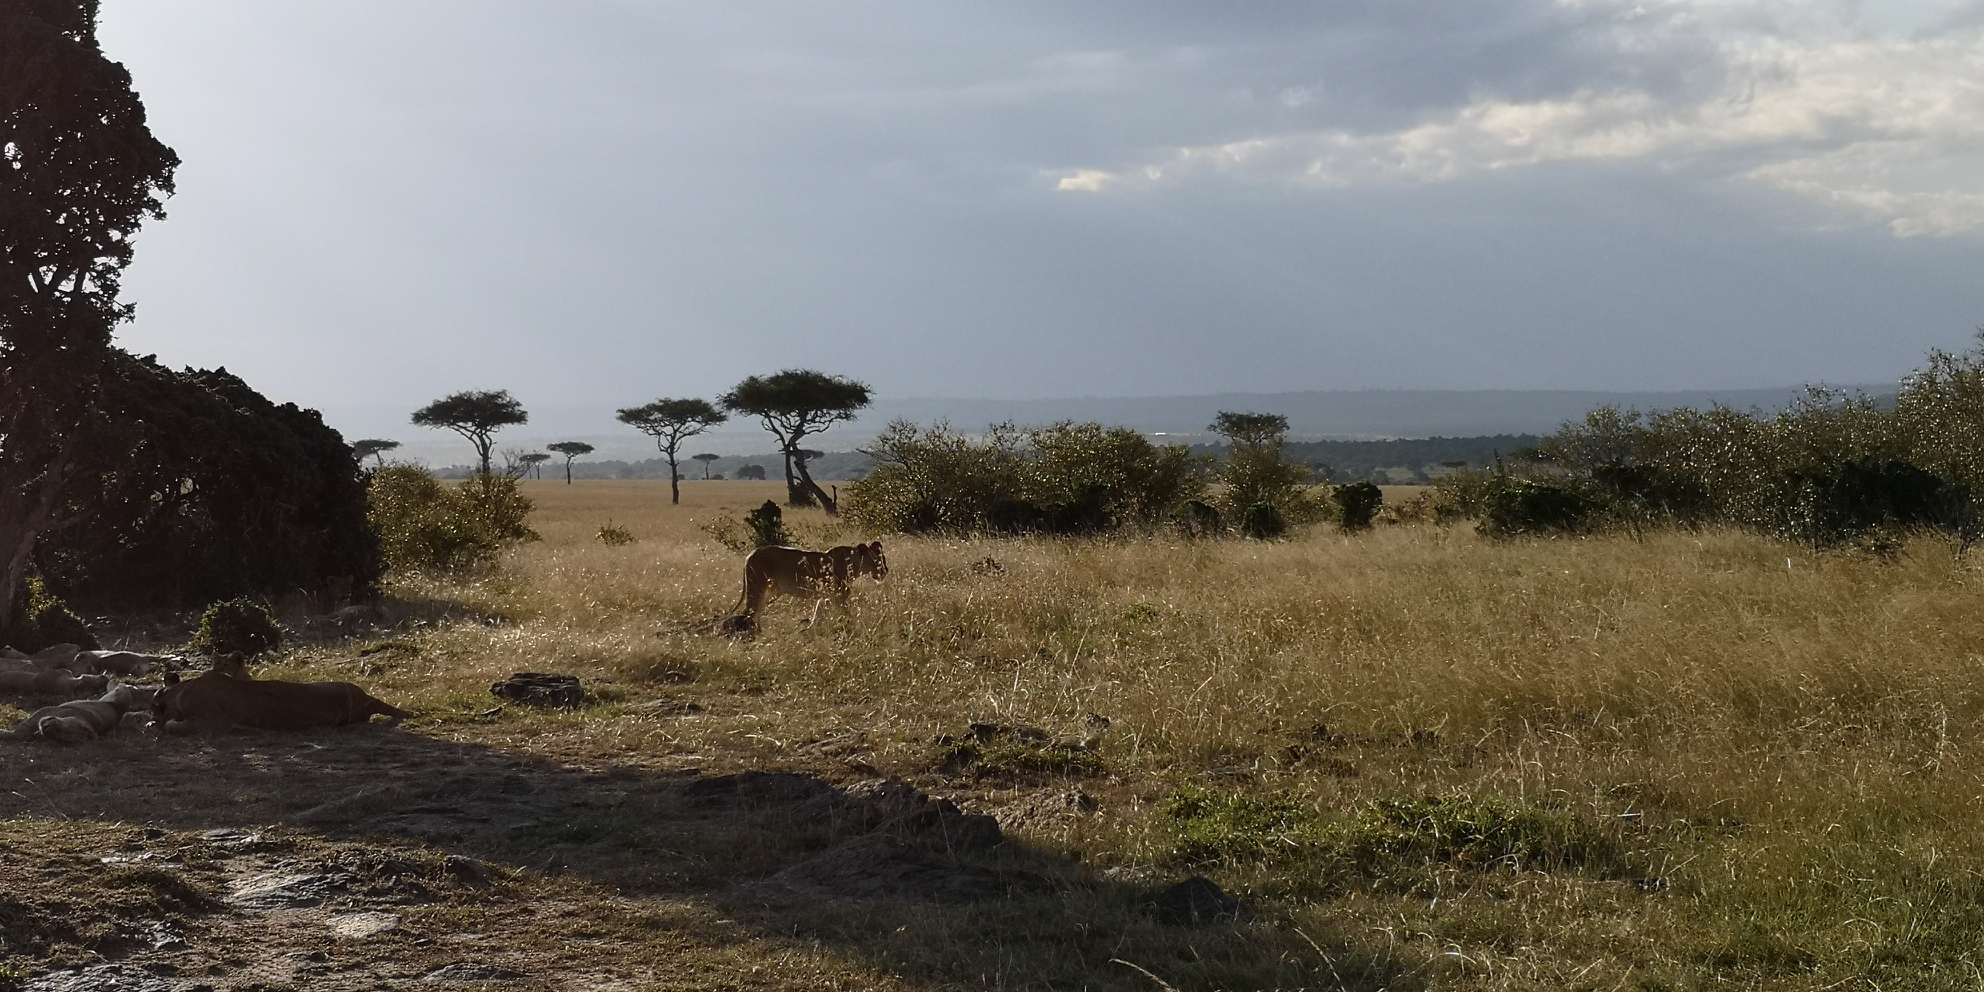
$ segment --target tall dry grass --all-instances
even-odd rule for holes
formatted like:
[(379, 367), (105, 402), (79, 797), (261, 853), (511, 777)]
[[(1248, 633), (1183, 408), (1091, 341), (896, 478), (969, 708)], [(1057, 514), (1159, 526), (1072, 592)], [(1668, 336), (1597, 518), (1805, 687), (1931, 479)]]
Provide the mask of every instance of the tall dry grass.
[[(517, 550), (504, 574), (468, 586), (400, 588), (505, 622), (438, 620), (417, 659), (373, 664), (373, 680), (415, 697), (434, 731), (617, 761), (689, 764), (807, 762), (804, 744), (852, 727), (869, 732), (877, 769), (938, 782), (932, 742), (975, 721), (1034, 726), (1073, 736), (1092, 712), (1112, 721), (1080, 786), (1106, 799), (1102, 815), (1043, 825), (1029, 839), (1133, 872), (1184, 870), (1162, 801), (1180, 789), (1292, 797), (1334, 830), (1374, 800), (1430, 795), (1484, 797), (1576, 815), (1622, 852), (1608, 872), (1431, 873), (1321, 885), (1297, 877), (1316, 863), (1273, 853), (1211, 865), (1224, 881), (1272, 900), (1282, 923), (1307, 935), (1327, 933), (1411, 964), (1412, 980), (1459, 987), (1685, 987), (1712, 980), (1787, 989), (1851, 980), (1891, 987), (1969, 986), (1981, 974), (1973, 930), (1984, 918), (1978, 746), (1984, 703), (1979, 559), (1925, 539), (1894, 559), (1822, 554), (1732, 530), (1495, 543), (1464, 527), (1398, 526), (1350, 536), (1314, 529), (1285, 542), (884, 538), (892, 570), (885, 584), (861, 583), (849, 611), (803, 626), (810, 604), (774, 605), (755, 641), (733, 641), (684, 626), (726, 612), (737, 597), (741, 560), (700, 528), (779, 494), (778, 484), (694, 483), (676, 508), (654, 483), (530, 484), (541, 541)], [(529, 667), (610, 679), (619, 700), (666, 692), (700, 700), (709, 717), (669, 723), (614, 706), (531, 722), (477, 722), (488, 679)], [(963, 796), (991, 806), (1029, 789), (1067, 786), (1022, 776), (951, 783)], [(817, 544), (852, 537), (815, 512), (787, 511), (794, 531)], [(610, 520), (635, 534), (636, 544), (608, 548), (595, 535)]]

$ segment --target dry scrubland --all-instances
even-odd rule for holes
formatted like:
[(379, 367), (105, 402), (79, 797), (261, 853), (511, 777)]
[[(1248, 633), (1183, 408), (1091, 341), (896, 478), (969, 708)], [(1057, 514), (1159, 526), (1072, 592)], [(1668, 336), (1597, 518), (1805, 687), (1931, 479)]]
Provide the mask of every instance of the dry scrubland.
[[(528, 976), (508, 987), (727, 987), (1296, 988), (1972, 988), (1984, 981), (1984, 840), (1978, 748), (1984, 705), (1983, 559), (1923, 540), (1893, 560), (1825, 553), (1729, 531), (1491, 543), (1466, 527), (1392, 526), (1354, 537), (1312, 529), (1285, 543), (885, 538), (892, 572), (884, 585), (863, 581), (847, 615), (775, 600), (755, 641), (733, 641), (692, 629), (736, 600), (741, 560), (698, 527), (777, 494), (778, 485), (689, 482), (676, 509), (660, 483), (527, 483), (542, 541), (518, 549), (500, 574), (466, 586), (404, 582), (393, 589), (395, 628), (301, 646), (268, 673), (350, 678), (421, 714), (407, 729), (168, 742), (137, 736), (84, 749), (9, 747), (0, 837), (22, 858), (52, 857), (74, 869), (40, 878), (110, 920), (174, 911), (195, 936), (249, 925), (205, 900), (229, 883), (225, 863), (204, 861), (192, 830), (252, 826), (291, 861), (473, 854), (496, 868), (497, 884), (408, 905), (398, 936), (328, 942), (329, 963), (267, 978), (271, 986), (336, 987), (339, 962), (426, 961), (470, 931)], [(834, 828), (763, 804), (697, 805), (680, 784), (743, 769), (793, 770), (843, 785), (891, 775), (1000, 818), (1012, 843), (959, 869), (1014, 881), (998, 899), (801, 898), (758, 882), (834, 842)], [(379, 822), (470, 797), (534, 804), (527, 827), (389, 841)], [(1251, 919), (1200, 928), (1164, 926), (1144, 906), (1156, 889), (1198, 871), (1252, 903)], [(488, 683), (517, 670), (575, 672), (595, 688), (599, 703), (573, 712), (492, 711)], [(179, 850), (170, 880), (104, 881), (93, 867), (104, 848)], [(807, 542), (851, 540), (815, 511), (787, 513)], [(1043, 729), (1049, 740), (968, 732), (971, 723)], [(594, 536), (610, 519), (639, 541), (609, 548)], [(45, 952), (82, 961), (83, 937)]]

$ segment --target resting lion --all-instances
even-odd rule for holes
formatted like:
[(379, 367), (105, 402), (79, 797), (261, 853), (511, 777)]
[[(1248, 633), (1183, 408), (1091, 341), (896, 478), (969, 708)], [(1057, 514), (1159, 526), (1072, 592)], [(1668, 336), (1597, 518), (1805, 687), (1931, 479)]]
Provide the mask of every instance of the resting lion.
[(888, 568), (881, 543), (877, 542), (835, 547), (824, 552), (781, 546), (761, 547), (750, 555), (745, 564), (744, 583), (738, 604), (742, 609), (727, 623), (732, 629), (747, 630), (752, 627), (770, 589), (795, 597), (816, 596), (813, 619), (817, 620), (820, 605), (830, 597), (840, 606), (845, 606), (854, 579), (862, 574), (871, 575), (879, 581), (885, 578)]
[(371, 696), (355, 684), (341, 682), (301, 683), (270, 680), (253, 680), (220, 672), (211, 672), (197, 678), (168, 685), (154, 696), (150, 710), (154, 724), (168, 733), (224, 733), (233, 729), (293, 730), (367, 723), (374, 714), (388, 717), (387, 726), (395, 726), (410, 714)]
[(37, 709), (10, 731), (0, 732), (0, 740), (27, 740), (38, 738), (63, 742), (89, 741), (108, 735), (118, 729), (126, 712), (140, 706), (151, 695), (127, 685), (113, 685), (99, 700), (73, 701)]
[(55, 669), (46, 671), (12, 671), (0, 672), (0, 695), (12, 695), (46, 697), (65, 699), (83, 699), (105, 692), (110, 679), (100, 675), (74, 675), (65, 670)]

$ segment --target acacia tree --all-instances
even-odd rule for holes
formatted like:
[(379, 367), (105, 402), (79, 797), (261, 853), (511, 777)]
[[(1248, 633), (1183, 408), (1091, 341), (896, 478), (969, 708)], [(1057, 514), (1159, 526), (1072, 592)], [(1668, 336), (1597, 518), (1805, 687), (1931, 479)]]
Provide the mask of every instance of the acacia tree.
[(58, 524), (66, 488), (91, 470), (80, 447), (84, 424), (96, 416), (114, 325), (129, 317), (132, 308), (117, 301), (120, 275), (132, 258), (132, 237), (145, 219), (163, 218), (162, 200), (172, 193), (177, 154), (154, 137), (125, 67), (104, 57), (95, 36), (97, 0), (0, 0), (0, 628), (10, 623), (39, 534)]
[(593, 446), (585, 442), (573, 441), (566, 441), (549, 444), (547, 448), (564, 456), (566, 460), (565, 464), (566, 480), (569, 486), (572, 482), (572, 475), (571, 468), (573, 460), (577, 457), (590, 453), (595, 450)]
[(811, 479), (800, 442), (836, 423), (850, 420), (871, 401), (871, 387), (857, 381), (811, 370), (787, 369), (769, 376), (749, 376), (721, 398), (724, 407), (734, 412), (756, 416), (779, 441), (784, 458), (789, 505), (807, 505), (816, 499), (830, 515), (837, 515), (837, 502)]
[(728, 416), (714, 404), (699, 398), (663, 398), (642, 406), (621, 409), (616, 413), (619, 420), (653, 437), (669, 465), (672, 503), (679, 504), (678, 450), (682, 442), (726, 421)]
[(693, 459), (703, 463), (705, 470), (705, 481), (709, 480), (710, 476), (710, 467), (712, 462), (721, 456), (711, 453), (700, 453), (692, 456)]
[(541, 478), (541, 466), (543, 462), (550, 460), (551, 455), (544, 452), (531, 452), (523, 455), (518, 459), (524, 470), (532, 474), (534, 478)]
[(380, 468), (383, 468), (383, 454), (402, 446), (400, 441), (386, 439), (362, 439), (352, 443), (351, 447), (357, 460), (361, 462), (365, 457), (373, 457)]
[(452, 430), (469, 440), (475, 447), (478, 459), (478, 475), (491, 475), (491, 456), (495, 435), (503, 426), (527, 424), (529, 416), (520, 403), (505, 390), (493, 391), (462, 391), (435, 401), (412, 413), (412, 424)]
[(1254, 537), (1278, 536), (1285, 527), (1285, 515), (1299, 508), (1304, 486), (1312, 479), (1309, 467), (1285, 459), (1283, 451), (1289, 420), (1282, 414), (1220, 412), (1209, 429), (1230, 441), (1224, 476), (1227, 483), (1226, 499), (1234, 513), (1240, 517), (1243, 529)]

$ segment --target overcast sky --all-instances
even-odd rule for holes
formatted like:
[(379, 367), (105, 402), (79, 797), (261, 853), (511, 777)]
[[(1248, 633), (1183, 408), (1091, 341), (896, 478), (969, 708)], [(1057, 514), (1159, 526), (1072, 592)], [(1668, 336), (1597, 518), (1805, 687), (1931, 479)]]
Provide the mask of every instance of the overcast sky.
[(227, 366), (273, 397), (319, 407), (355, 435), (454, 389), (509, 388), (532, 406), (610, 410), (664, 396), (715, 396), (744, 375), (798, 364), (854, 376), (893, 396), (1025, 397), (1364, 388), (1686, 389), (1893, 380), (1933, 347), (1964, 348), (1984, 312), (1984, 1), (1342, 0), (1338, 2), (750, 2), (105, 0), (100, 37), (109, 56), (130, 66), (157, 133), (184, 158), (168, 219), (146, 228), (125, 287), (139, 314), (122, 341), (173, 365)]

